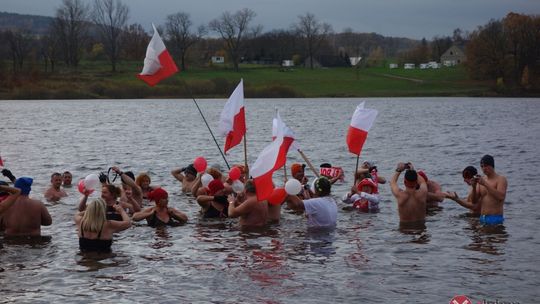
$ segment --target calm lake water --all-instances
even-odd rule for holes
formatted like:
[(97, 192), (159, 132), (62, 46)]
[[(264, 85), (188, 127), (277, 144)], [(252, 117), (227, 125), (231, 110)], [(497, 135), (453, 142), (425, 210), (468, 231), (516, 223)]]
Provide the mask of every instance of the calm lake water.
[[(379, 113), (360, 159), (375, 161), (382, 176), (389, 179), (398, 161), (410, 161), (444, 186), (442, 190), (453, 190), (464, 196), (468, 190), (461, 178), (461, 170), (468, 165), (479, 167), (479, 159), (487, 152), (495, 157), (497, 172), (507, 176), (509, 183), (505, 207), (505, 225), (497, 229), (483, 229), (476, 219), (466, 217), (466, 210), (448, 199), (428, 217), (425, 230), (413, 232), (399, 230), (397, 208), (388, 184), (381, 187), (381, 213), (363, 214), (339, 209), (337, 229), (330, 232), (307, 232), (305, 218), (283, 210), (281, 223), (259, 232), (241, 232), (236, 220), (209, 221), (198, 218), (199, 207), (194, 199), (181, 193), (179, 185), (169, 173), (171, 169), (187, 165), (196, 157), (203, 156), (211, 163), (224, 163), (192, 100), (0, 101), (0, 156), (16, 176), (34, 176), (32, 196), (41, 199), (52, 172), (72, 171), (75, 182), (91, 173), (98, 173), (113, 165), (136, 172), (150, 171), (153, 185), (162, 185), (171, 195), (169, 204), (187, 213), (190, 219), (186, 226), (155, 230), (142, 222), (115, 236), (112, 255), (100, 259), (80, 255), (73, 217), (80, 197), (75, 188), (69, 189), (69, 197), (54, 205), (46, 204), (53, 218), (53, 226), (42, 228), (42, 234), (50, 237), (29, 243), (7, 240), (0, 235), (0, 302), (48, 303), (54, 302), (287, 303), (401, 303), (413, 301), (421, 303), (448, 303), (454, 295), (465, 294), (476, 303), (481, 300), (535, 303), (540, 296), (540, 238), (537, 233), (540, 220), (538, 192), (540, 157), (540, 99), (420, 98), (344, 99), (323, 98), (319, 99), (274, 99), (246, 101), (248, 158), (251, 165), (270, 140), (274, 107), (279, 108), (284, 121), (295, 131), (301, 147), (316, 167), (325, 161), (343, 167), (348, 179), (333, 186), (333, 195), (340, 198), (350, 185), (356, 159), (346, 148), (345, 135), (354, 109), (364, 99), (367, 107), (377, 109)], [(225, 100), (197, 100), (212, 129), (217, 132), (217, 122)], [(230, 163), (243, 163), (243, 149), (239, 145), (227, 156)], [(303, 161), (297, 151), (290, 151), (287, 164)], [(281, 181), (283, 172), (274, 174), (276, 182)]]

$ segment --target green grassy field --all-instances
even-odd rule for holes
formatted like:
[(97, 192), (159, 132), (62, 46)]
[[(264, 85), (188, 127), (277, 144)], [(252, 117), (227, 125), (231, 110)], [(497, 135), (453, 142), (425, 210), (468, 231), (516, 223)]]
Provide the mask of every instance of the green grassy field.
[(413, 70), (378, 68), (329, 68), (309, 69), (296, 67), (288, 70), (275, 66), (241, 66), (239, 72), (225, 68), (195, 68), (180, 72), (154, 87), (150, 87), (134, 76), (141, 70), (142, 62), (127, 62), (120, 64), (116, 73), (112, 73), (106, 62), (82, 62), (81, 67), (76, 71), (60, 69), (53, 75), (41, 75), (38, 79), (28, 82), (23, 82), (8, 88), (1, 88), (0, 99), (43, 99), (66, 98), (148, 98), (153, 97), (188, 98), (192, 92), (195, 97), (227, 97), (242, 77), (244, 80), (245, 96), (261, 98), (268, 97), (364, 97), (419, 96), (482, 96), (494, 94), (489, 83), (470, 80), (462, 67), (443, 68), (439, 69)]

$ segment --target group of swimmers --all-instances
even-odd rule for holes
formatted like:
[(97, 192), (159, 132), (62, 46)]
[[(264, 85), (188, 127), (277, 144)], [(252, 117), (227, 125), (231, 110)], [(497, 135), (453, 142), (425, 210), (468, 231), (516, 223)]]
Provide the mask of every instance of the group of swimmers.
[[(235, 170), (240, 171), (240, 177), (225, 176), (217, 165), (198, 173), (193, 164), (170, 171), (171, 175), (181, 183), (182, 192), (192, 195), (200, 206), (202, 218), (239, 218), (240, 227), (261, 227), (271, 223), (279, 223), (282, 205), (307, 216), (307, 227), (335, 227), (337, 220), (337, 202), (331, 194), (332, 184), (343, 178), (343, 171), (333, 176), (322, 176), (309, 183), (304, 171), (305, 165), (295, 163), (290, 166), (291, 176), (302, 184), (301, 191), (296, 195), (289, 195), (282, 189), (265, 201), (258, 201), (255, 182), (247, 177), (245, 165), (237, 165)], [(81, 251), (110, 252), (113, 233), (128, 229), (133, 221), (145, 220), (149, 226), (177, 226), (188, 222), (187, 214), (168, 206), (168, 192), (160, 187), (152, 186), (150, 176), (144, 172), (136, 177), (132, 172), (123, 172), (119, 167), (111, 167), (112, 172), (121, 180), (121, 187), (114, 185), (105, 174), (100, 175), (101, 193), (99, 198), (87, 201), (93, 190), (80, 189), (82, 195), (75, 218)], [(428, 208), (436, 206), (445, 199), (450, 199), (467, 208), (486, 225), (503, 224), (503, 205), (506, 194), (507, 181), (505, 177), (496, 173), (493, 156), (485, 155), (479, 163), (485, 176), (480, 176), (475, 168), (470, 166), (463, 170), (463, 179), (470, 187), (467, 199), (460, 199), (456, 192), (442, 192), (440, 185), (421, 171), (416, 171), (412, 163), (398, 163), (390, 182), (391, 190), (397, 202), (400, 223), (404, 225), (423, 224)], [(31, 236), (40, 235), (40, 226), (51, 225), (52, 219), (43, 202), (28, 198), (33, 180), (27, 177), (15, 178), (9, 170), (5, 169), (1, 173), (14, 183), (14, 188), (5, 182), (0, 182), (0, 227), (6, 236)], [(388, 182), (378, 172), (377, 167), (371, 162), (365, 161), (355, 174), (351, 190), (343, 198), (343, 202), (360, 211), (373, 212), (379, 209), (379, 185)], [(48, 201), (57, 201), (68, 195), (64, 189), (72, 186), (72, 174), (67, 172), (51, 174), (51, 186), (45, 191), (44, 196)], [(404, 171), (404, 189), (398, 187), (398, 179)], [(324, 163), (321, 167), (331, 166)], [(154, 202), (152, 206), (145, 205)]]

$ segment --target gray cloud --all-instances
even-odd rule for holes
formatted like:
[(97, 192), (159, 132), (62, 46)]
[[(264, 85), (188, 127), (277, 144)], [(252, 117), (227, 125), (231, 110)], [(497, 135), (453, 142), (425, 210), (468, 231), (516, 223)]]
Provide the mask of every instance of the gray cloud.
[[(386, 36), (407, 37), (420, 39), (424, 37), (429, 39), (437, 35), (451, 35), (454, 29), (458, 27), (466, 31), (472, 31), (478, 26), (486, 24), (490, 19), (500, 19), (510, 12), (533, 14), (540, 14), (540, 0), (455, 0), (451, 1), (439, 0), (299, 0), (183, 0), (123, 0), (129, 5), (131, 12), (130, 23), (140, 23), (149, 30), (151, 23), (162, 24), (168, 14), (183, 11), (190, 14), (195, 25), (204, 24), (218, 17), (225, 11), (234, 12), (243, 8), (251, 8), (257, 15), (252, 24), (262, 24), (265, 32), (274, 29), (288, 29), (290, 25), (298, 21), (298, 16), (309, 12), (313, 14), (322, 22), (329, 23), (338, 33), (347, 27), (359, 32), (375, 32)], [(56, 8), (61, 4), (61, 0), (0, 0), (0, 11), (53, 16)]]

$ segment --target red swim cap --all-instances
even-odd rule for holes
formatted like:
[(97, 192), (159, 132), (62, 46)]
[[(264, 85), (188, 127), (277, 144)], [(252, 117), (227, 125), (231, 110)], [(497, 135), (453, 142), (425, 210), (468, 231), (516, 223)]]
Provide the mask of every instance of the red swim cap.
[(209, 194), (212, 195), (216, 195), (214, 194), (221, 190), (224, 189), (224, 185), (222, 181), (218, 179), (214, 179), (208, 184)]
[(149, 200), (157, 202), (163, 199), (167, 199), (168, 198), (168, 194), (165, 190), (161, 188), (158, 188), (148, 193), (148, 198)]

